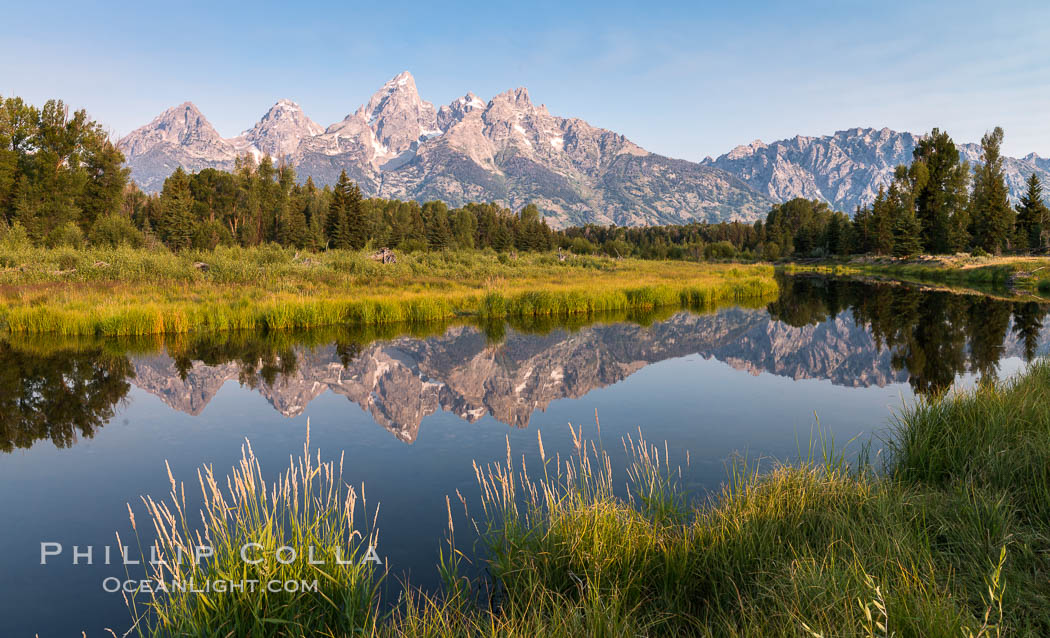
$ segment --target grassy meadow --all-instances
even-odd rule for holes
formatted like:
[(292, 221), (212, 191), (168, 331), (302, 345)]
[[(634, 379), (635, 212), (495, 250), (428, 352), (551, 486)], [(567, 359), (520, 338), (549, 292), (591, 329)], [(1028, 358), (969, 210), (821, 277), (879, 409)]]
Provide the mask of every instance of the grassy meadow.
[(337, 325), (367, 325), (444, 320), (460, 317), (491, 319), (578, 315), (610, 311), (645, 310), (667, 306), (699, 308), (718, 303), (732, 303), (771, 297), (777, 292), (772, 266), (659, 261), (570, 256), (563, 261), (551, 253), (498, 254), (492, 251), (401, 253), (396, 264), (383, 264), (369, 258), (368, 253), (336, 250), (310, 254), (277, 247), (222, 248), (206, 252), (131, 249), (51, 249), (0, 245), (0, 328), (11, 333), (121, 336), (220, 330), (280, 330)]
[[(479, 497), (450, 496), (448, 539), (437, 566), (446, 584), (441, 594), (408, 593), (388, 609), (373, 596), (385, 575), (377, 569), (286, 566), (270, 561), (248, 568), (247, 577), (322, 578), (321, 593), (140, 596), (135, 607), (141, 635), (358, 636), (798, 636), (935, 637), (1050, 636), (1050, 363), (1040, 362), (1018, 379), (928, 401), (901, 411), (892, 423), (886, 451), (850, 464), (828, 441), (818, 439), (797, 463), (763, 470), (735, 464), (721, 493), (703, 500), (682, 490), (678, 462), (689, 457), (635, 438), (623, 440), (629, 466), (613, 468), (599, 435), (586, 437), (581, 426), (573, 429), (574, 452), (568, 458), (546, 455), (540, 431), (533, 450), (507, 450), (507, 461), (476, 469)], [(219, 549), (212, 569), (195, 575), (221, 577), (245, 574), (234, 549), (247, 538), (268, 547), (310, 540), (330, 552), (340, 545), (360, 554), (373, 538), (375, 520), (350, 491), (338, 480), (341, 462), (325, 461), (308, 446), (277, 483), (268, 487), (249, 447), (228, 482), (204, 471), (205, 527)], [(164, 503), (147, 499), (147, 523), (163, 530), (162, 550), (169, 556), (192, 535), (172, 477), (172, 493)], [(456, 549), (453, 513), (467, 511), (482, 534), (487, 582), (473, 582), (460, 575), (466, 557)], [(521, 453), (539, 461), (528, 475)]]

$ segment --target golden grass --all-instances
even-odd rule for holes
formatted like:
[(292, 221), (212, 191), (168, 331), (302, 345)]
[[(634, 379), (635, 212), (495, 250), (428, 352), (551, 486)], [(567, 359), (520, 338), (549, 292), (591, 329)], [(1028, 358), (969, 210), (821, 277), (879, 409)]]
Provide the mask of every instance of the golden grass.
[(489, 252), (407, 254), (393, 265), (377, 264), (362, 253), (339, 251), (306, 255), (266, 246), (258, 249), (225, 249), (207, 253), (172, 254), (126, 249), (71, 251), (24, 248), (0, 250), (0, 263), (11, 266), (0, 274), (0, 323), (8, 332), (120, 336), (201, 331), (311, 328), (330, 325), (375, 325), (443, 320), (471, 315), (489, 318), (581, 315), (615, 310), (648, 309), (665, 306), (700, 307), (717, 302), (736, 302), (772, 296), (777, 290), (771, 266), (698, 264), (689, 262), (573, 257), (563, 263), (552, 254), (527, 254), (514, 258)]

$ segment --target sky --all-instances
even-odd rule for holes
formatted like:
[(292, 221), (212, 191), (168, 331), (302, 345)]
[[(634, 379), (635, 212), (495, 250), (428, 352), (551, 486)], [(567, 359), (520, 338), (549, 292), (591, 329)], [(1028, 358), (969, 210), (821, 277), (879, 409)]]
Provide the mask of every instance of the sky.
[(867, 126), (920, 133), (939, 126), (960, 142), (972, 142), (998, 124), (1004, 128), (1006, 154), (1050, 156), (1050, 2), (1033, 2), (699, 2), (406, 2), (212, 2), (11, 3), (0, 12), (0, 96), (17, 95), (36, 105), (52, 97), (86, 110), (115, 136), (123, 136), (173, 105), (192, 100), (223, 136), (233, 136), (250, 127), (280, 98), (292, 98), (322, 127), (344, 118), (399, 71), (410, 70), (422, 97), (440, 107), (471, 90), (484, 99), (522, 85), (555, 116), (576, 117), (620, 133), (652, 152), (695, 161), (725, 153), (737, 145)]

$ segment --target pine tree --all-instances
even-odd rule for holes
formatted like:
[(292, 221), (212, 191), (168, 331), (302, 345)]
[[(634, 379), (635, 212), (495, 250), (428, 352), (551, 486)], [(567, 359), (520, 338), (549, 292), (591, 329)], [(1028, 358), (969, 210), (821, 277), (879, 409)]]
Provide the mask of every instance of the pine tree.
[(451, 229), (449, 224), (447, 206), (442, 202), (437, 201), (424, 203), (422, 211), (425, 223), (427, 243), (432, 250), (441, 250), (448, 247), (451, 237)]
[(184, 249), (190, 247), (195, 229), (195, 225), (192, 210), (194, 202), (189, 177), (180, 165), (165, 181), (160, 198), (160, 209), (161, 215), (157, 229), (161, 239), (170, 247), (175, 250)]
[[(871, 235), (871, 208), (862, 208), (859, 204), (855, 210), (852, 222), (850, 249), (854, 254), (866, 254), (873, 251), (873, 243)], [(780, 248), (777, 248), (777, 254)]]
[(492, 239), (492, 247), (496, 250), (502, 252), (509, 250), (514, 247), (514, 236), (509, 220), (499, 220), (494, 231)]
[(971, 201), (974, 239), (977, 246), (993, 254), (1001, 254), (1002, 250), (1009, 247), (1014, 224), (1014, 212), (1008, 201), (1008, 194), (1000, 151), (1003, 138), (1003, 130), (997, 126), (992, 132), (984, 135), (981, 140), (983, 164), (976, 171), (973, 196)]
[(1016, 234), (1019, 242), (1024, 244), (1018, 247), (1034, 252), (1042, 250), (1045, 244), (1043, 236), (1050, 219), (1050, 212), (1043, 199), (1043, 189), (1038, 176), (1033, 172), (1027, 181), (1027, 190), (1021, 198), (1017, 207)]
[(344, 169), (333, 190), (326, 223), (325, 232), (329, 247), (336, 249), (346, 249), (351, 247), (350, 232), (347, 217), (347, 212), (351, 195), (351, 184)]
[(909, 210), (902, 210), (894, 222), (893, 235), (894, 239), (893, 248), (893, 254), (897, 257), (910, 257), (920, 254), (923, 248), (921, 240), (921, 225), (915, 214)]
[(355, 183), (350, 183), (346, 192), (345, 213), (347, 240), (347, 247), (357, 251), (364, 248), (368, 241), (370, 235), (366, 216), (364, 212), (361, 192), (359, 186)]
[(886, 192), (881, 185), (871, 209), (869, 232), (871, 240), (871, 249), (875, 254), (888, 255), (892, 253), (894, 241), (893, 235), (894, 225), (893, 207)]

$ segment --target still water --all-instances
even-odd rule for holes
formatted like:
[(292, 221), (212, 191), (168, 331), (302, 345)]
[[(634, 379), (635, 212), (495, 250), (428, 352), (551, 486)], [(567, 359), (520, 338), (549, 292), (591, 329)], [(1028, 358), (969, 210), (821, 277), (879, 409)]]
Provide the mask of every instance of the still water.
[[(247, 437), (267, 474), (277, 475), (302, 448), (309, 420), (311, 443), (329, 460), (345, 453), (344, 480), (364, 487), (370, 507), (379, 504), (379, 552), (396, 580), (427, 588), (437, 583), (435, 562), (447, 530), (446, 496), (458, 490), (473, 504), (478, 498), (472, 464), (504, 460), (508, 438), (514, 452), (536, 455), (536, 429), (542, 430), (547, 455), (571, 451), (568, 422), (593, 430), (597, 410), (605, 443), (641, 430), (650, 442), (668, 442), (672, 462), (685, 464), (684, 483), (698, 496), (721, 487), (729, 460), (739, 455), (764, 464), (798, 458), (819, 428), (850, 450), (874, 438), (873, 453), (883, 446), (893, 412), (919, 395), (1010, 375), (1050, 349), (1045, 305), (920, 290), (913, 287), (797, 277), (783, 280), (781, 299), (762, 308), (728, 308), (705, 314), (669, 312), (653, 316), (605, 317), (591, 324), (437, 325), (367, 333), (339, 329), (282, 335), (226, 335), (133, 341), (17, 340), (0, 344), (0, 510), (4, 516), (0, 566), (0, 636), (100, 636), (108, 626), (121, 635), (130, 624), (123, 597), (103, 591), (103, 578), (125, 576), (122, 564), (102, 565), (101, 548), (133, 538), (127, 504), (143, 515), (141, 495), (165, 496), (170, 489), (164, 462), (193, 489), (198, 466), (211, 463), (220, 477), (237, 461)], [(95, 546), (94, 565), (73, 564), (73, 546)], [(42, 542), (61, 542), (65, 553), (40, 565)]]

